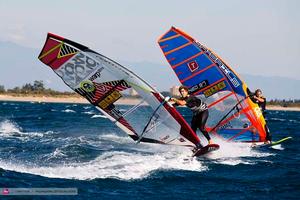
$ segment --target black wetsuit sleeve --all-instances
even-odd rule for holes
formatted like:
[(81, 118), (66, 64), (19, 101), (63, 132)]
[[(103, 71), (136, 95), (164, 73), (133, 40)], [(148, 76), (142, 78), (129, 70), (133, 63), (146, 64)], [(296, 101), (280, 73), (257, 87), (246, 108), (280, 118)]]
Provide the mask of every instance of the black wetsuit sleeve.
[(179, 104), (177, 103), (173, 103), (175, 104), (171, 104), (175, 107), (179, 106)]
[(267, 110), (266, 109), (266, 99), (267, 98), (263, 97), (264, 101), (263, 103), (262, 101), (260, 106), (263, 111)]
[(249, 96), (253, 103), (257, 103), (255, 97), (254, 99), (255, 93), (251, 92), (248, 87), (246, 90), (247, 92), (248, 97)]
[(197, 107), (201, 105), (202, 104), (202, 100), (192, 95), (190, 95), (186, 100), (187, 106), (191, 108), (197, 106)]

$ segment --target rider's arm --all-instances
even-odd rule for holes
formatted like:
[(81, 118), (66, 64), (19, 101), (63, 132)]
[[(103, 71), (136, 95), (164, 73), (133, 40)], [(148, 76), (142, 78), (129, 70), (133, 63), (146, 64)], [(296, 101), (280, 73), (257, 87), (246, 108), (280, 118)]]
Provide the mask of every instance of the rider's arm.
[(171, 102), (175, 102), (174, 103), (179, 105), (182, 106), (186, 105), (186, 101), (184, 100), (177, 99), (175, 98), (171, 98)]

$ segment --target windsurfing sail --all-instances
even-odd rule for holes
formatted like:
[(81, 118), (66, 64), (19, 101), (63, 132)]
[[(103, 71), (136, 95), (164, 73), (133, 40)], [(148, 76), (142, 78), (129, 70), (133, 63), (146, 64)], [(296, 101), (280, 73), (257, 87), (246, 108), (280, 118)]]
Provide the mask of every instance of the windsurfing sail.
[[(85, 98), (112, 121), (115, 124), (129, 135), (134, 140), (145, 142), (165, 144), (170, 144), (186, 146), (194, 146), (199, 143), (199, 139), (182, 117), (171, 104), (167, 102), (161, 94), (140, 78), (131, 71), (114, 61), (92, 50), (85, 46), (54, 34), (48, 33), (45, 44), (39, 56), (40, 60), (51, 68), (70, 88)], [(140, 102), (130, 106), (119, 106), (118, 101), (126, 97), (131, 89), (135, 90), (141, 98)]]
[(189, 88), (189, 92), (204, 100), (208, 104), (209, 110), (209, 117), (206, 126), (207, 130), (226, 140), (231, 141), (250, 142), (266, 140), (265, 120), (259, 107), (249, 98), (250, 92), (244, 81), (233, 71), (231, 67), (227, 64), (214, 52), (179, 29), (173, 27), (159, 38), (158, 42), (167, 60), (176, 74), (181, 83)]

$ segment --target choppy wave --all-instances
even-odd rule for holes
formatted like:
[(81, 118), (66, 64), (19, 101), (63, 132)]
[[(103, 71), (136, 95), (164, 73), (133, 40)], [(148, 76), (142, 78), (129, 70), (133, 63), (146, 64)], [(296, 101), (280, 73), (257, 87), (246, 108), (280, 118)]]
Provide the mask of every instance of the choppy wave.
[(16, 133), (20, 134), (21, 132), (21, 128), (15, 123), (9, 120), (5, 120), (0, 123), (0, 133), (4, 135), (8, 135)]
[[(24, 102), (11, 105), (8, 101), (6, 105), (0, 104), (0, 173), (2, 185), (11, 185), (15, 187), (23, 187), (25, 182), (28, 187), (33, 182), (37, 185), (49, 185), (58, 184), (57, 180), (52, 178), (60, 178), (59, 184), (80, 188), (80, 197), (88, 199), (97, 199), (104, 194), (107, 200), (117, 195), (127, 199), (141, 199), (146, 196), (150, 198), (162, 198), (170, 194), (183, 197), (187, 195), (193, 199), (200, 198), (218, 198), (221, 192), (224, 199), (231, 199), (237, 197), (261, 199), (267, 199), (269, 194), (277, 193), (277, 199), (290, 199), (299, 196), (297, 192), (299, 179), (298, 166), (299, 159), (298, 154), (299, 112), (269, 112), (269, 126), (273, 134), (274, 141), (291, 135), (294, 139), (277, 146), (265, 149), (261, 148), (252, 149), (248, 145), (233, 143), (228, 143), (214, 139), (221, 146), (219, 150), (198, 158), (192, 158), (190, 148), (165, 145), (141, 143), (137, 144), (129, 137), (106, 119), (90, 119), (95, 114), (101, 114), (90, 105), (77, 104), (74, 108), (71, 104), (58, 103), (44, 104), (33, 104)], [(278, 188), (282, 187), (282, 174), (286, 180), (284, 184), (286, 190), (278, 193)], [(191, 117), (187, 110), (180, 110), (189, 122)], [(61, 112), (68, 109), (74, 110), (77, 114)], [(126, 110), (129, 106), (119, 106)], [(14, 110), (16, 106), (20, 107), (18, 111)], [(94, 111), (94, 114), (84, 112)], [(165, 187), (161, 191), (162, 183)], [(201, 141), (207, 141), (203, 137)]]
[(66, 110), (62, 110), (62, 112), (70, 113), (74, 113), (77, 112), (71, 109), (64, 109)]
[(228, 142), (215, 138), (214, 137), (214, 142), (215, 142), (220, 145), (220, 149), (211, 153), (206, 156), (210, 159), (215, 163), (223, 164), (228, 165), (235, 165), (244, 164), (253, 165), (257, 163), (258, 158), (266, 157), (275, 155), (271, 153), (261, 152), (259, 150), (251, 148), (252, 147), (248, 144), (240, 143), (234, 143)]
[[(204, 161), (195, 158), (191, 158), (191, 153), (188, 149), (179, 147), (145, 144), (136, 145), (132, 140), (127, 137), (121, 137), (114, 134), (107, 134), (98, 136), (98, 141), (93, 138), (87, 138), (82, 136), (77, 138), (68, 137), (64, 139), (64, 146), (57, 148), (46, 157), (51, 158), (65, 159), (68, 154), (66, 147), (74, 145), (75, 140), (77, 145), (88, 144), (96, 147), (102, 145), (100, 141), (112, 141), (113, 147), (89, 162), (77, 162), (71, 163), (52, 166), (38, 166), (31, 164), (18, 164), (14, 163), (0, 162), (0, 167), (9, 170), (26, 173), (30, 173), (48, 177), (57, 178), (80, 179), (79, 180), (101, 178), (114, 178), (127, 180), (132, 179), (139, 179), (147, 177), (157, 170), (173, 170), (202, 171), (209, 170)], [(207, 155), (215, 163), (229, 165), (247, 164), (252, 165), (256, 162), (249, 160), (245, 157), (265, 157), (273, 154), (263, 153), (255, 151), (248, 146), (240, 145), (234, 145), (221, 141), (217, 141), (221, 146), (220, 150)], [(21, 128), (16, 123), (6, 120), (0, 123), (0, 131), (1, 135), (13, 136), (17, 133), (21, 136), (37, 136), (42, 137), (45, 133), (23, 133)], [(114, 148), (123, 145), (128, 145), (128, 150), (136, 150), (133, 152), (115, 151)]]
[(276, 145), (275, 145), (270, 148), (274, 149), (279, 150), (284, 150), (284, 147), (280, 144)]
[(108, 118), (104, 115), (102, 115), (96, 114), (91, 117), (92, 118)]
[[(149, 144), (135, 144), (132, 140), (127, 137), (122, 137), (112, 134), (106, 134), (98, 137), (98, 141), (93, 138), (87, 138), (82, 136), (76, 139), (78, 145), (83, 144), (88, 144), (95, 147), (103, 145), (102, 141), (111, 141), (112, 147), (88, 162), (76, 162), (65, 164), (61, 161), (58, 165), (54, 163), (48, 166), (39, 166), (27, 163), (8, 163), (0, 160), (0, 168), (25, 173), (29, 173), (54, 178), (78, 179), (80, 180), (113, 178), (125, 180), (146, 178), (154, 172), (158, 170), (180, 170), (200, 172), (209, 170), (207, 162), (200, 159), (191, 157), (191, 151), (184, 147), (179, 147)], [(264, 157), (272, 155), (270, 154), (257, 152), (248, 147), (243, 146), (237, 147), (225, 142), (221, 144), (221, 149), (207, 156), (212, 159), (214, 163), (226, 165), (234, 165), (243, 164), (254, 165), (255, 161), (248, 160), (246, 157)], [(75, 138), (66, 138), (64, 146), (57, 148), (47, 156), (49, 158), (54, 157), (64, 159), (68, 156), (67, 147), (74, 143)], [(126, 144), (127, 150), (132, 152), (114, 149)], [(14, 130), (19, 132), (19, 129)]]
[(288, 121), (286, 119), (278, 118), (270, 118), (271, 120), (278, 121)]
[[(22, 164), (3, 162), (5, 161), (0, 161), (0, 168), (7, 170), (44, 176), (54, 178), (78, 179), (81, 180), (113, 178), (123, 180), (140, 179), (147, 177), (157, 170), (182, 170), (202, 172), (203, 171), (208, 170), (208, 167), (196, 159), (186, 159), (190, 153), (178, 152), (171, 150), (168, 151), (158, 152), (154, 154), (134, 153), (130, 153), (122, 151), (114, 151), (106, 152), (94, 159), (88, 162), (67, 164), (52, 166), (39, 166), (20, 163)], [(59, 151), (55, 151), (56, 154), (63, 154)]]
[(1, 122), (0, 123), (0, 136), (5, 137), (16, 137), (20, 139), (23, 139), (27, 137), (42, 137), (46, 134), (54, 133), (52, 131), (48, 131), (43, 133), (41, 132), (24, 132), (20, 126), (14, 122), (10, 120), (5, 120)]
[(296, 123), (300, 123), (300, 121), (292, 119), (289, 119), (289, 122)]
[(82, 112), (82, 113), (90, 115), (94, 115), (95, 113), (92, 111), (84, 111), (86, 112)]

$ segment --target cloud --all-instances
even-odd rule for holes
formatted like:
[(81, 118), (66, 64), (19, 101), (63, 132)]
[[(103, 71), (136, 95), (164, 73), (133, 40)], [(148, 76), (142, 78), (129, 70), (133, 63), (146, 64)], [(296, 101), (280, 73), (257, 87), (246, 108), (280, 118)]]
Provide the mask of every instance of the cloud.
[(17, 44), (21, 44), (25, 42), (26, 40), (25, 33), (26, 33), (25, 29), (25, 25), (23, 24), (8, 24), (10, 25), (5, 24), (1, 24), (0, 27), (0, 39), (3, 41), (9, 41)]

